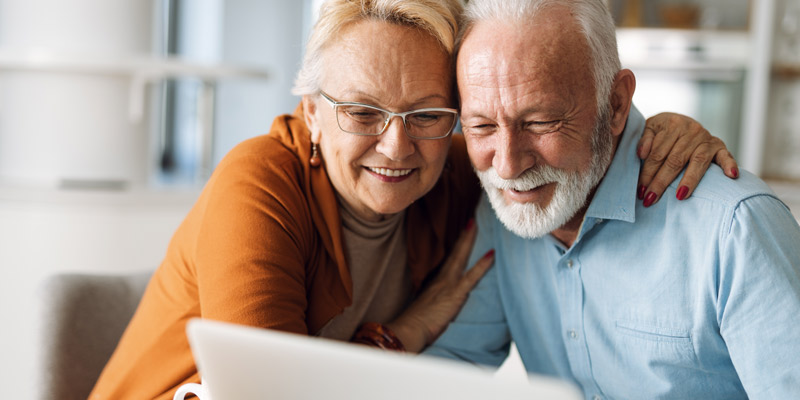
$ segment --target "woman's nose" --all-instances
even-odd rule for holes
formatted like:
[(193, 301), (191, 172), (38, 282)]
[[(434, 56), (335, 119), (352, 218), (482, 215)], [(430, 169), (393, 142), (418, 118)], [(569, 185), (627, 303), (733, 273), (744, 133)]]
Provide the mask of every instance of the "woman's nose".
[(379, 137), (378, 143), (376, 149), (380, 153), (392, 160), (397, 161), (405, 159), (415, 152), (415, 143), (411, 140), (406, 133), (402, 118), (398, 116), (392, 118), (384, 131)]

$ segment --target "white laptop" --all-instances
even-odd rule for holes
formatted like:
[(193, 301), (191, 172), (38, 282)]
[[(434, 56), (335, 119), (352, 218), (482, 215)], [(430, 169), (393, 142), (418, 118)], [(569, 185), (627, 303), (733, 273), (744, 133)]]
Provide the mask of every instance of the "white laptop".
[[(202, 400), (295, 399), (370, 399), (459, 399), (527, 399), (579, 400), (584, 397), (573, 385), (552, 378), (531, 376), (528, 380), (512, 381), (495, 378), (492, 372), (467, 364), (425, 356), (419, 356), (382, 350), (330, 340), (205, 320), (195, 319), (188, 323), (187, 333), (203, 383), (202, 387), (195, 385), (190, 393), (199, 393)], [(176, 398), (183, 398), (183, 393), (177, 393)]]

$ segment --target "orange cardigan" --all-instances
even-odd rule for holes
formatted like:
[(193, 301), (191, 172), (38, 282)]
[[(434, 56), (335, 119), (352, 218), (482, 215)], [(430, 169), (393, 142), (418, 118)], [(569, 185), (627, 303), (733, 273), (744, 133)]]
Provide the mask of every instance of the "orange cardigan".
[[(351, 303), (352, 282), (345, 260), (336, 196), (324, 168), (310, 168), (310, 137), (299, 106), (294, 114), (276, 117), (269, 134), (245, 141), (232, 150), (218, 165), (196, 203), (172, 238), (165, 259), (152, 278), (137, 311), (92, 392), (89, 399), (171, 399), (176, 388), (184, 383), (200, 381), (185, 333), (185, 325), (190, 318), (199, 317), (304, 334), (314, 334)], [(472, 217), (481, 189), (470, 165), (462, 135), (454, 135), (447, 164), (441, 178), (430, 192), (409, 207), (406, 217), (408, 260), (415, 288), (419, 289), (430, 273), (442, 264), (467, 220)]]

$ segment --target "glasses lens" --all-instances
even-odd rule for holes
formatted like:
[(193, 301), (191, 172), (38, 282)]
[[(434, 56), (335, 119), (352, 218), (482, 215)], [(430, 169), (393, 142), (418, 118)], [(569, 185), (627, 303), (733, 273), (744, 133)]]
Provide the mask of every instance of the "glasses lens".
[(379, 110), (368, 107), (352, 105), (340, 105), (337, 109), (337, 118), (340, 128), (347, 132), (359, 134), (374, 135), (380, 134), (385, 124), (387, 118), (387, 114)]
[(406, 128), (409, 135), (414, 137), (423, 138), (433, 138), (446, 136), (455, 125), (456, 114), (448, 111), (432, 111), (421, 111), (412, 113), (406, 116)]

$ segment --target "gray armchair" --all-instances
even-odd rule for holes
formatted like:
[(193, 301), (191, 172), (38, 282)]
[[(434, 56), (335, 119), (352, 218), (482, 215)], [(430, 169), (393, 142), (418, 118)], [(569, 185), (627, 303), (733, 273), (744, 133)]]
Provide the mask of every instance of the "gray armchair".
[(86, 399), (98, 377), (114, 350), (122, 334), (136, 309), (152, 273), (152, 271), (126, 275), (60, 274), (46, 278), (43, 286), (42, 325), (40, 344), (43, 357), (40, 391), (42, 399)]

